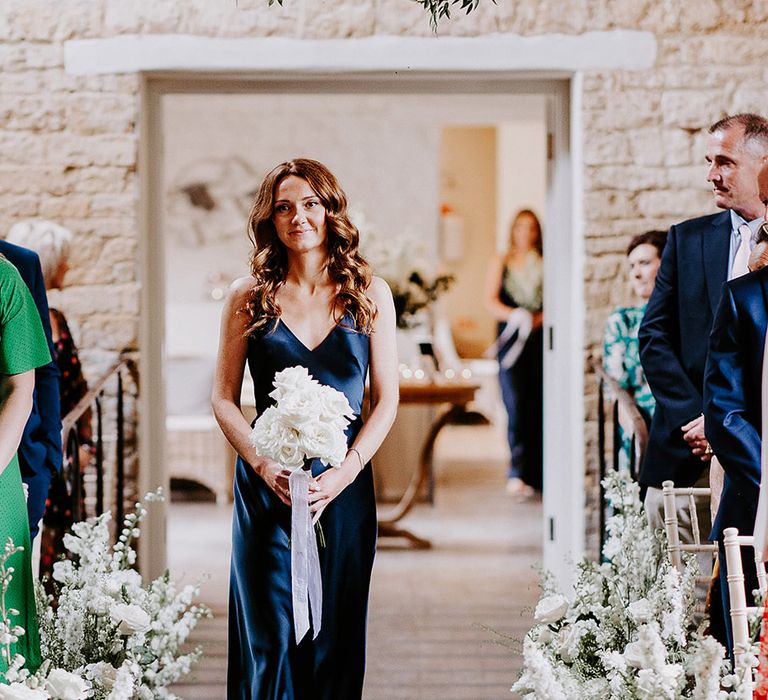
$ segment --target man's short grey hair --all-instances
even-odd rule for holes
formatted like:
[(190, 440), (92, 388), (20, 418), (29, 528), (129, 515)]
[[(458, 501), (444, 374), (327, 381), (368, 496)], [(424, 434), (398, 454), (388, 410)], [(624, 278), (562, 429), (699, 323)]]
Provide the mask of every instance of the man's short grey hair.
[(8, 242), (30, 249), (37, 253), (39, 257), (46, 285), (48, 287), (63, 261), (69, 256), (70, 246), (73, 235), (69, 229), (47, 220), (31, 219), (18, 222), (11, 227), (6, 237)]
[(725, 131), (737, 126), (743, 127), (744, 133), (744, 138), (745, 142), (756, 142), (763, 150), (768, 151), (768, 119), (753, 113), (742, 113), (731, 115), (717, 121), (709, 127), (708, 133), (712, 134), (721, 131)]

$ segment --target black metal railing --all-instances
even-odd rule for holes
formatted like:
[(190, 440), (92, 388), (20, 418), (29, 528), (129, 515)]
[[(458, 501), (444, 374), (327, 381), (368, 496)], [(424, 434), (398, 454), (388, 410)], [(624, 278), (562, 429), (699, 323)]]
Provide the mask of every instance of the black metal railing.
[(127, 372), (137, 384), (136, 353), (126, 352), (120, 355), (117, 361), (92, 384), (88, 392), (62, 420), (62, 442), (64, 453), (62, 476), (71, 499), (72, 517), (74, 523), (82, 519), (83, 473), (80, 458), (80, 438), (78, 432), (78, 421), (91, 409), (95, 422), (92, 465), (95, 472), (95, 494), (94, 515), (101, 515), (105, 509), (105, 473), (107, 460), (105, 455), (104, 406), (112, 379), (116, 378), (115, 402), (114, 509), (114, 521), (119, 527), (124, 517), (125, 474), (125, 389), (124, 376)]
[(605, 542), (606, 514), (605, 490), (602, 482), (607, 474), (608, 464), (606, 452), (606, 429), (608, 414), (606, 410), (606, 400), (609, 395), (611, 403), (610, 410), (612, 433), (611, 467), (614, 471), (619, 469), (619, 456), (621, 448), (621, 432), (620, 415), (628, 419), (631, 442), (631, 448), (629, 458), (629, 470), (632, 478), (637, 480), (639, 463), (646, 449), (648, 438), (648, 428), (644, 418), (631, 394), (619, 385), (617, 381), (606, 373), (599, 360), (594, 360), (592, 366), (598, 379), (598, 450), (600, 505), (600, 519), (599, 528), (601, 553)]

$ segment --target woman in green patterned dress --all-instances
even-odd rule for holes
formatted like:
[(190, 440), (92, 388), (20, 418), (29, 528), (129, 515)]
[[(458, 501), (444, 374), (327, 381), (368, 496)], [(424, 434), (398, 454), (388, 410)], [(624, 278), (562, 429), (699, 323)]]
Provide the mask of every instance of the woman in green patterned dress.
[[(50, 362), (50, 355), (39, 315), (29, 292), (14, 266), (0, 255), (0, 548), (4, 549), (9, 540), (25, 549), (10, 557), (6, 565), (15, 569), (4, 599), (6, 611), (14, 609), (20, 614), (11, 617), (11, 623), (25, 629), (26, 633), (8, 647), (0, 644), (0, 682), (9, 662), (17, 654), (23, 655), (26, 667), (33, 671), (40, 665), (40, 653), (33, 587), (29, 522), (16, 452), (28, 417), (31, 411), (34, 386), (34, 369)], [(10, 658), (4, 658), (10, 648)]]
[[(655, 401), (643, 373), (639, 353), (638, 332), (648, 300), (652, 293), (667, 235), (665, 231), (650, 231), (633, 237), (627, 249), (631, 288), (642, 303), (636, 306), (617, 307), (607, 320), (605, 333), (603, 360), (604, 370), (632, 395), (641, 414), (649, 426), (655, 407)], [(619, 466), (623, 469), (629, 469), (633, 438), (619, 425), (621, 443), (619, 451)]]

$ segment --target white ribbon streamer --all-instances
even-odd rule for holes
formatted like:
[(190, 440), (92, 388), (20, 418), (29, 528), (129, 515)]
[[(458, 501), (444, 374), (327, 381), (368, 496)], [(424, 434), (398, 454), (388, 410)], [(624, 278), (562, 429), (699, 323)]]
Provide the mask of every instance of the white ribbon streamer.
[(502, 368), (507, 369), (511, 368), (516, 362), (522, 352), (531, 332), (533, 323), (533, 316), (529, 311), (523, 308), (515, 308), (510, 313), (503, 331), (498, 337), (496, 345), (500, 352), (516, 331), (517, 336), (506, 351), (500, 356), (499, 361)]
[(291, 526), (291, 574), (293, 609), (295, 635), (297, 644), (303, 639), (309, 629), (310, 607), (312, 616), (313, 638), (316, 638), (321, 628), (322, 604), (322, 584), (318, 549), (308, 502), (309, 493), (310, 471), (300, 468), (293, 471), (289, 479), (290, 495), (292, 507)]

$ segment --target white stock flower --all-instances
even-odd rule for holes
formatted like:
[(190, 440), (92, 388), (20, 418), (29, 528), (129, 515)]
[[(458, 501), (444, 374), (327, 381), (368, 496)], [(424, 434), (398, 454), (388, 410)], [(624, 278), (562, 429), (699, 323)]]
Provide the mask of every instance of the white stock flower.
[(144, 632), (150, 628), (151, 620), (147, 612), (137, 605), (130, 604), (118, 603), (112, 607), (109, 614), (112, 620), (118, 624), (118, 632), (123, 635), (128, 635), (139, 632)]
[(534, 615), (534, 619), (541, 624), (553, 623), (559, 621), (566, 613), (568, 609), (568, 602), (566, 598), (559, 594), (554, 594), (542, 598), (537, 604)]
[(88, 685), (80, 676), (59, 668), (51, 670), (46, 679), (45, 688), (50, 694), (52, 700), (80, 700), (87, 697)]
[(606, 668), (617, 671), (622, 674), (626, 672), (627, 666), (627, 660), (625, 656), (616, 650), (611, 650), (610, 652), (602, 652), (601, 659)]
[(16, 682), (8, 685), (0, 684), (0, 700), (50, 700), (50, 695), (44, 689), (34, 689), (29, 687), (24, 683)]

